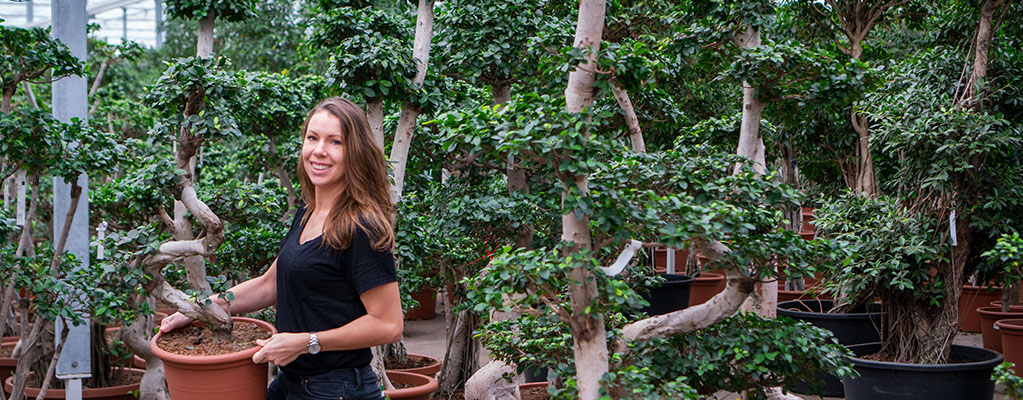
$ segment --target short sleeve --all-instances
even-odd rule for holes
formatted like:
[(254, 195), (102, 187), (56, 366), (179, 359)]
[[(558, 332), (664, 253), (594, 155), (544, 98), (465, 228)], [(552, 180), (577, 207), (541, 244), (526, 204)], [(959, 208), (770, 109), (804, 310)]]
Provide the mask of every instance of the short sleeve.
[(350, 281), (360, 296), (367, 291), (382, 285), (397, 281), (396, 270), (392, 251), (378, 251), (372, 247), (368, 235), (360, 228), (352, 241), (351, 248), (351, 267), (348, 272)]

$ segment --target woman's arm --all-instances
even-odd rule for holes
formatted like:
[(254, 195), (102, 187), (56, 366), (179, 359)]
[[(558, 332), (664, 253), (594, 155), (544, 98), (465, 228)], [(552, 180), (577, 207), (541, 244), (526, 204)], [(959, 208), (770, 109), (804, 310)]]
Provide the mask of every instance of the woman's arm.
[[(276, 303), (276, 272), (277, 260), (275, 259), (269, 269), (262, 275), (239, 284), (228, 290), (234, 294), (234, 299), (231, 303), (230, 313), (235, 314), (246, 313), (261, 310)], [(165, 318), (160, 326), (160, 330), (164, 332), (186, 326), (194, 320), (179, 312)], [(227, 301), (217, 296), (212, 296), (208, 298), (223, 308), (227, 309)]]
[[(391, 282), (366, 291), (359, 297), (367, 310), (367, 314), (340, 327), (317, 333), (323, 351), (349, 350), (366, 348), (399, 341), (403, 331), (403, 319), (397, 282)], [(253, 355), (253, 361), (257, 363), (270, 361), (280, 366), (284, 366), (293, 361), (299, 356), (306, 353), (310, 334), (305, 333), (279, 333), (266, 340), (257, 341), (263, 348)]]

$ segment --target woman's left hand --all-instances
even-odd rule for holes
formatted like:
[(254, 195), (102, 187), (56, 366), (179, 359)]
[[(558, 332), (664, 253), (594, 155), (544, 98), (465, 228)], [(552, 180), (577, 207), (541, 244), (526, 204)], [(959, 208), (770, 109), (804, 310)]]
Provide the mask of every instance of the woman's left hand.
[(271, 362), (279, 366), (284, 366), (293, 361), (302, 354), (306, 353), (309, 340), (309, 333), (276, 333), (268, 339), (255, 341), (258, 345), (263, 347), (252, 356), (253, 362), (258, 363)]

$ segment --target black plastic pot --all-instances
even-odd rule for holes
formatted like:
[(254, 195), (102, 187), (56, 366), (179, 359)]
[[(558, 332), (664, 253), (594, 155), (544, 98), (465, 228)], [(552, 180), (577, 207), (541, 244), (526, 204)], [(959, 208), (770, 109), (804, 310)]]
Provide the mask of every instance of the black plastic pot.
[(651, 305), (641, 310), (652, 316), (664, 314), (687, 308), (689, 305), (691, 286), (695, 279), (686, 275), (670, 274), (663, 273), (659, 274), (666, 280), (659, 286), (649, 288), (649, 293), (644, 297)]
[[(849, 313), (826, 313), (833, 308), (833, 300), (819, 300), (813, 299), (782, 302), (777, 305), (777, 314), (798, 320), (808, 322), (815, 326), (829, 331), (833, 334), (840, 344), (847, 345), (876, 342), (880, 341), (880, 333), (884, 314), (879, 303), (871, 304), (867, 307), (860, 307)], [(816, 391), (808, 382), (800, 381), (795, 382), (792, 389), (795, 393), (808, 394), (820, 394), (830, 397), (844, 397), (843, 382), (833, 375), (822, 376), (824, 384), (823, 392)]]
[[(866, 360), (859, 358), (848, 358), (860, 376), (853, 378), (843, 379), (846, 400), (914, 400), (918, 399), (939, 400), (991, 400), (994, 396), (994, 383), (991, 379), (992, 370), (1003, 361), (1003, 356), (992, 350), (967, 346), (952, 345), (951, 358), (956, 362), (948, 364), (909, 364)], [(880, 342), (848, 346), (857, 357), (876, 353), (881, 347)]]

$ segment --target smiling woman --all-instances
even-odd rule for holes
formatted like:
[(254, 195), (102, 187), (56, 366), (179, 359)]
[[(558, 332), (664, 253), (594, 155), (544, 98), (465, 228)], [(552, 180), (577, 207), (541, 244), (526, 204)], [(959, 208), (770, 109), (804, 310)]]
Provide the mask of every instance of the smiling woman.
[[(364, 112), (349, 100), (329, 97), (308, 113), (302, 129), (303, 144), (297, 168), (304, 202), (284, 239), (277, 259), (264, 275), (242, 283), (231, 289), (235, 296), (231, 310), (237, 313), (251, 312), (276, 304), (278, 334), (257, 342), (262, 348), (251, 357), (257, 363), (269, 361), (281, 366), (281, 372), (267, 390), (268, 399), (350, 398), (369, 399), (384, 398), (372, 368), (370, 347), (398, 341), (401, 337), (403, 323), (393, 255), (394, 235), (390, 218), (393, 208), (389, 195), (385, 161), (382, 150), (373, 139)], [(165, 319), (160, 330), (167, 331), (192, 322), (184, 315), (176, 314)], [(216, 296), (211, 301), (224, 302)]]

